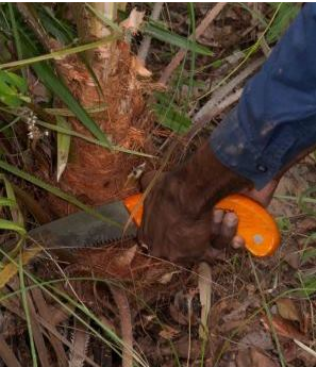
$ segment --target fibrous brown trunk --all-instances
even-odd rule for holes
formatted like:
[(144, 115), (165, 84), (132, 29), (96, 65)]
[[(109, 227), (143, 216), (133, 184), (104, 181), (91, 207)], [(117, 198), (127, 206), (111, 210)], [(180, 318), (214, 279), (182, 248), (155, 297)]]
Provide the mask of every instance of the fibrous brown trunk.
[[(134, 57), (131, 53), (130, 46), (127, 42), (121, 41), (111, 45), (106, 49), (99, 49), (89, 56), (89, 60), (93, 60), (91, 65), (102, 89), (101, 94), (86, 66), (82, 63), (77, 55), (68, 57), (58, 62), (59, 71), (72, 93), (85, 108), (106, 104), (106, 109), (94, 117), (95, 121), (108, 136), (114, 144), (128, 149), (152, 152), (152, 144), (149, 132), (151, 125), (151, 118), (145, 102), (146, 82), (138, 80)], [(72, 143), (69, 161), (60, 183), (62, 189), (73, 194), (86, 203), (92, 205), (96, 205), (119, 198), (125, 197), (136, 191), (135, 184), (127, 179), (134, 167), (142, 163), (146, 159), (123, 153), (110, 151), (77, 138), (72, 138)], [(72, 210), (66, 203), (53, 198), (53, 206), (58, 215), (66, 215)], [(75, 117), (70, 119), (74, 130), (82, 134), (89, 135), (85, 127)]]

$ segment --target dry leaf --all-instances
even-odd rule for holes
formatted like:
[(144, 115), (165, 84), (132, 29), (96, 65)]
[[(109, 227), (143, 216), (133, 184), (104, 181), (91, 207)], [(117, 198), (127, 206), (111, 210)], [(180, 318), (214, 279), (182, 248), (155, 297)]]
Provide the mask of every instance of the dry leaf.
[(295, 361), (302, 361), (304, 366), (307, 367), (315, 367), (316, 359), (316, 352), (312, 350), (304, 344), (300, 343), (301, 346), (298, 345), (299, 342), (296, 340), (294, 340), (294, 343), (291, 342), (284, 345), (284, 357), (286, 361), (287, 364), (296, 365)]
[(169, 272), (163, 275), (158, 279), (158, 283), (166, 285), (164, 284), (166, 284), (170, 283), (171, 279), (172, 279), (173, 275), (179, 273), (179, 271), (171, 271), (173, 272)]
[(147, 69), (144, 65), (142, 61), (137, 57), (136, 56), (132, 58), (132, 62), (131, 66), (138, 75), (144, 77), (150, 77), (152, 74), (152, 72)]
[(301, 261), (301, 255), (298, 251), (294, 251), (292, 252), (288, 252), (284, 255), (284, 259), (292, 268), (296, 270), (299, 269)]
[(269, 357), (260, 351), (256, 349), (252, 348), (250, 348), (246, 350), (239, 351), (237, 355), (236, 362), (237, 367), (278, 367), (278, 364)]
[(183, 314), (176, 306), (171, 303), (169, 306), (169, 309), (170, 315), (175, 322), (180, 324), (181, 325), (185, 325), (187, 326), (189, 322), (188, 317), (188, 316)]
[(285, 299), (280, 299), (276, 302), (280, 316), (285, 319), (293, 321), (298, 321), (301, 325), (301, 317), (299, 312), (296, 307), (295, 303), (291, 299), (287, 298), (283, 298)]
[[(291, 321), (281, 318), (283, 317), (277, 316), (273, 316), (272, 319), (272, 323), (276, 333), (280, 336), (286, 337), (286, 338), (302, 340), (306, 340), (306, 337), (295, 327)], [(261, 320), (263, 324), (266, 329), (273, 333), (273, 330), (270, 329), (270, 325), (268, 320), (266, 316), (264, 316)]]
[(305, 359), (309, 361), (311, 358), (313, 359), (315, 364), (316, 364), (316, 351), (312, 349), (308, 346), (304, 344), (298, 340), (294, 339), (294, 343), (301, 348), (301, 352), (304, 351), (302, 352), (304, 353), (299, 353), (301, 357), (304, 356), (304, 360)]
[(116, 264), (118, 267), (123, 269), (130, 266), (135, 256), (137, 248), (137, 245), (135, 245), (122, 253), (116, 260)]
[(267, 333), (262, 330), (257, 330), (259, 331), (254, 331), (245, 335), (238, 343), (241, 348), (245, 348), (254, 347), (259, 348), (265, 350), (271, 350), (274, 348), (272, 340), (270, 334)]
[(255, 349), (251, 349), (252, 367), (278, 367), (278, 364), (269, 357), (264, 354), (261, 352)]
[(71, 350), (69, 360), (69, 367), (83, 367), (87, 353), (90, 337), (89, 339), (90, 334), (89, 334), (87, 326), (81, 325), (76, 318), (75, 320), (75, 328), (71, 338), (72, 340)]
[(140, 12), (135, 8), (134, 8), (127, 19), (120, 23), (121, 26), (127, 30), (131, 31), (132, 34), (136, 34), (138, 32), (141, 25), (142, 24), (145, 13), (146, 12)]
[[(1, 289), (17, 274), (18, 270), (18, 266), (12, 263), (8, 263), (8, 264), (4, 266), (0, 273), (0, 289)], [(37, 246), (29, 249), (23, 250), (21, 257), (21, 261), (23, 265), (25, 265), (29, 263), (38, 253), (42, 251), (42, 247)], [(19, 259), (17, 257), (16, 262), (19, 263)]]
[(169, 340), (172, 339), (180, 333), (180, 331), (168, 325), (164, 325), (162, 330), (159, 332), (159, 336), (160, 336), (165, 339)]
[(208, 334), (208, 318), (210, 310), (211, 302), (211, 281), (212, 283), (211, 270), (209, 264), (203, 262), (199, 264), (198, 272), (199, 276), (198, 282), (200, 299), (201, 309), (201, 322), (199, 330), (199, 335), (201, 339), (206, 339)]

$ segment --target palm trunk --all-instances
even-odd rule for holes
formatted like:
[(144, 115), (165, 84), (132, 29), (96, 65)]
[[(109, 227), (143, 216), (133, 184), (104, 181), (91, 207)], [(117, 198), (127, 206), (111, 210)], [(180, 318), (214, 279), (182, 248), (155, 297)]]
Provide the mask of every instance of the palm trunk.
[[(86, 67), (77, 56), (71, 56), (59, 62), (59, 68), (68, 86), (84, 107), (96, 106), (105, 103), (107, 107), (105, 111), (94, 117), (101, 128), (111, 139), (115, 144), (129, 149), (151, 151), (151, 142), (148, 134), (150, 127), (150, 115), (147, 110), (144, 98), (143, 84), (138, 81), (129, 43), (120, 41), (90, 52), (87, 57), (90, 66), (98, 79), (102, 91), (99, 90)], [(119, 198), (125, 197), (137, 190), (134, 183), (129, 183), (128, 177), (133, 167), (142, 163), (144, 159), (122, 153), (115, 153), (94, 145), (89, 144), (78, 138), (72, 138), (70, 160), (61, 181), (61, 188), (72, 193), (88, 204), (96, 205)], [(109, 34), (109, 30), (85, 10), (82, 5), (78, 10), (78, 4), (74, 4), (72, 8), (77, 8), (76, 15), (79, 33), (86, 41), (105, 36)], [(102, 9), (106, 16), (113, 20), (116, 19), (117, 7), (115, 3), (94, 3), (95, 10)], [(69, 209), (66, 203), (55, 200), (54, 206), (59, 215), (64, 215), (68, 213)], [(74, 118), (70, 120), (74, 130), (84, 134), (89, 134), (79, 121)]]

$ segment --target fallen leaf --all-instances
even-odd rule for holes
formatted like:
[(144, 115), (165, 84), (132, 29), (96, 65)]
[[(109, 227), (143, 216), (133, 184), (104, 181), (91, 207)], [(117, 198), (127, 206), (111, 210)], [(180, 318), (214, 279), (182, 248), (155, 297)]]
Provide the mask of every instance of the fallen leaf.
[[(19, 269), (14, 263), (8, 263), (8, 264), (4, 266), (0, 273), (0, 289), (2, 289), (17, 273)], [(23, 250), (22, 254), (21, 255), (21, 261), (23, 265), (25, 265), (29, 263), (38, 253), (42, 251), (42, 247), (36, 246), (35, 247), (28, 249)], [(19, 259), (17, 257), (16, 262), (19, 263)]]
[(77, 319), (75, 319), (75, 326), (74, 331), (71, 338), (72, 340), (71, 350), (69, 358), (69, 367), (83, 367), (85, 362), (85, 357), (87, 354), (89, 344), (90, 336), (89, 332), (88, 327), (83, 325), (79, 323)]
[(163, 338), (168, 340), (172, 339), (180, 333), (180, 331), (168, 325), (163, 325), (163, 331), (162, 329), (159, 333), (159, 336)]
[(292, 268), (296, 270), (299, 269), (301, 261), (301, 256), (299, 252), (295, 251), (291, 252), (289, 252), (284, 255), (284, 259)]
[(238, 344), (241, 348), (245, 348), (254, 347), (259, 348), (263, 350), (270, 350), (274, 348), (272, 340), (270, 334), (262, 330), (257, 330), (259, 331), (254, 331), (247, 334), (240, 340)]
[(225, 323), (240, 320), (244, 320), (246, 316), (246, 312), (248, 308), (251, 304), (251, 300), (248, 300), (243, 303), (237, 303), (237, 300), (235, 303), (232, 311), (224, 316), (223, 315), (223, 320)]
[(251, 349), (252, 367), (278, 367), (278, 364), (269, 357), (260, 351), (256, 349)]
[(166, 285), (164, 284), (166, 284), (170, 283), (171, 279), (172, 279), (173, 275), (179, 273), (179, 271), (171, 271), (173, 272), (169, 272), (163, 275), (158, 279), (158, 283)]
[(134, 245), (134, 246), (123, 252), (124, 253), (120, 255), (116, 261), (116, 265), (121, 268), (130, 267), (131, 264), (135, 256), (137, 248), (137, 245)]
[(237, 355), (236, 360), (237, 367), (278, 367), (278, 364), (273, 360), (262, 352), (254, 348), (250, 348), (245, 350), (239, 351)]
[[(295, 341), (294, 342), (290, 342), (284, 345), (284, 357), (286, 361), (286, 363), (293, 365), (298, 365), (294, 362), (297, 361), (302, 361), (304, 365), (304, 367), (315, 367), (316, 361), (316, 352), (307, 347), (301, 343), (301, 346), (297, 345), (298, 341), (293, 340)], [(304, 346), (302, 349), (302, 345)]]
[(301, 359), (305, 360), (309, 362), (311, 360), (315, 362), (314, 367), (316, 363), (316, 351), (298, 340), (295, 339), (294, 342), (301, 349), (299, 354)]
[(285, 319), (293, 321), (298, 321), (301, 325), (301, 316), (295, 304), (292, 299), (286, 298), (282, 298), (284, 299), (280, 299), (276, 302), (280, 316)]
[(208, 334), (208, 319), (210, 310), (211, 302), (211, 285), (212, 281), (211, 270), (210, 265), (204, 262), (200, 262), (198, 270), (199, 276), (198, 284), (199, 288), (200, 301), (201, 307), (201, 323), (199, 329), (199, 335), (201, 339), (206, 339)]
[(188, 317), (188, 316), (183, 314), (175, 305), (171, 304), (169, 306), (170, 317), (171, 316), (173, 320), (181, 325), (185, 325), (187, 326), (189, 322)]
[[(283, 317), (277, 316), (272, 316), (272, 324), (274, 328), (277, 335), (292, 339), (305, 340), (307, 340), (306, 339), (305, 335), (300, 332), (293, 324), (291, 321), (281, 318)], [(270, 325), (268, 318), (265, 315), (261, 320), (265, 328), (273, 334), (273, 330), (271, 330)]]
[[(162, 346), (159, 351), (159, 356), (170, 356), (173, 364), (170, 364), (170, 367), (174, 367), (174, 357), (175, 353), (179, 358), (183, 358), (187, 360), (189, 356), (189, 360), (194, 360), (198, 359), (201, 355), (201, 342), (195, 339), (190, 340), (187, 335), (185, 335), (179, 339), (172, 342), (172, 348), (169, 342), (168, 345)], [(162, 367), (166, 365), (160, 364), (156, 364)], [(190, 351), (190, 353), (187, 352)], [(157, 361), (157, 355), (156, 359)], [(157, 354), (157, 350), (156, 353)]]

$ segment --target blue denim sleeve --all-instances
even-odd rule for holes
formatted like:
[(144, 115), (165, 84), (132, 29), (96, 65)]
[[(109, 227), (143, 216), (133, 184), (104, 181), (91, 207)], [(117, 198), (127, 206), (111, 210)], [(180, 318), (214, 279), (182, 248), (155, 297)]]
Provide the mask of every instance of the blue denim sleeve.
[(262, 68), (248, 83), (245, 87), (239, 104), (215, 130), (210, 139), (211, 148), (222, 163), (240, 175), (251, 180), (257, 189), (262, 188), (302, 151), (316, 145), (316, 3), (310, 3), (305, 5), (286, 33), (274, 49)]

